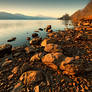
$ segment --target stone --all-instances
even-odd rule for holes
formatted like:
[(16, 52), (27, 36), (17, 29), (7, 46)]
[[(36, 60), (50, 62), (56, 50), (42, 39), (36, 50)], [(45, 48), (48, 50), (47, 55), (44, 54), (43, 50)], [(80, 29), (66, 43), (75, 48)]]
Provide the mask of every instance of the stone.
[(47, 32), (51, 33), (52, 32), (54, 31), (51, 29), (50, 28)]
[(42, 62), (47, 66), (55, 70), (58, 70), (59, 64), (60, 66), (61, 61), (63, 61), (65, 57), (64, 56), (62, 53), (57, 52), (55, 53), (51, 53), (47, 54), (42, 58)]
[(47, 38), (45, 39), (41, 42), (41, 46), (45, 47), (46, 45), (51, 43), (56, 44), (58, 42), (54, 39), (51, 39)]
[(30, 37), (28, 37), (25, 39), (29, 41), (30, 39)]
[(19, 66), (17, 66), (13, 68), (12, 71), (13, 74), (17, 74), (19, 69)]
[(11, 60), (6, 60), (3, 64), (2, 62), (2, 67), (5, 67), (10, 65), (13, 61)]
[(32, 70), (34, 71), (29, 71), (25, 72), (20, 76), (19, 80), (25, 85), (36, 85), (36, 83), (39, 83), (44, 80), (43, 73), (40, 71), (36, 71)]
[(7, 41), (7, 42), (11, 42), (16, 40), (16, 37), (14, 37), (8, 40)]
[(56, 44), (50, 43), (52, 44), (47, 44), (44, 49), (44, 51), (49, 52), (62, 52), (61, 46)]
[(51, 25), (47, 25), (46, 30), (47, 33), (50, 28), (51, 30)]
[(20, 82), (16, 84), (11, 92), (24, 92), (25, 90), (24, 85)]
[(40, 53), (37, 53), (31, 57), (30, 61), (40, 61), (41, 59), (44, 55), (41, 51)]
[(40, 44), (42, 40), (42, 38), (36, 37), (38, 38), (34, 38), (30, 41), (30, 45), (40, 45)]
[(38, 37), (38, 34), (37, 33), (33, 33), (32, 36), (33, 38)]
[(40, 28), (37, 30), (44, 31), (42, 30), (44, 29)]
[(60, 65), (60, 69), (63, 70), (63, 74), (71, 75), (75, 75), (81, 73), (81, 74), (85, 72), (85, 68), (83, 63), (86, 62), (81, 59), (77, 60), (76, 60), (72, 57), (67, 57), (63, 60), (65, 61), (62, 61)]
[(36, 52), (38, 50), (33, 46), (28, 46), (30, 47), (26, 47), (25, 50), (27, 54), (32, 54)]
[(12, 51), (11, 52), (12, 46), (13, 45), (7, 44), (2, 44), (4, 45), (0, 45), (0, 57), (2, 57), (6, 54), (10, 54)]

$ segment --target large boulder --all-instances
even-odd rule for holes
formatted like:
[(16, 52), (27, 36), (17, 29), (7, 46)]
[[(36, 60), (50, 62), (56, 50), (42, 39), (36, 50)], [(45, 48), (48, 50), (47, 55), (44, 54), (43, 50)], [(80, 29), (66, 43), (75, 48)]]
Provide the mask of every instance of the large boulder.
[(0, 45), (0, 57), (2, 57), (6, 54), (10, 54), (11, 53), (12, 45), (8, 44), (3, 44), (5, 45)]
[(40, 71), (27, 71), (29, 72), (25, 72), (20, 76), (19, 80), (25, 85), (37, 85), (35, 84), (39, 83), (44, 80), (43, 73)]
[(30, 45), (40, 45), (40, 44), (42, 40), (42, 38), (36, 37), (38, 38), (34, 38), (30, 41)]
[(42, 58), (42, 62), (47, 66), (55, 70), (58, 70), (58, 68), (60, 64), (64, 59), (65, 58), (63, 54), (58, 52), (54, 53), (50, 53), (46, 55)]
[(75, 59), (72, 57), (67, 57), (61, 62), (60, 67), (60, 69), (63, 70), (63, 74), (72, 75), (76, 75), (81, 73), (82, 75), (85, 71), (85, 69), (84, 65), (85, 61), (81, 59)]
[(50, 43), (52, 44), (47, 44), (44, 49), (44, 51), (49, 52), (62, 52), (61, 46), (56, 44)]

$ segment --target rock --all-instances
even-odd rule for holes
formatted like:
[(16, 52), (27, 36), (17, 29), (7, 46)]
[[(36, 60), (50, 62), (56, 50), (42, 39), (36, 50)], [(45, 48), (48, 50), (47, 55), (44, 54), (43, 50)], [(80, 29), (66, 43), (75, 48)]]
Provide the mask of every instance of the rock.
[(36, 52), (38, 50), (33, 46), (28, 46), (30, 47), (26, 47), (25, 50), (27, 54), (32, 54)]
[(51, 29), (50, 28), (47, 32), (51, 33), (52, 32), (54, 31)]
[(41, 59), (44, 55), (41, 51), (40, 53), (38, 53), (31, 57), (30, 61), (40, 61)]
[(66, 57), (64, 61), (62, 61), (60, 65), (60, 69), (63, 70), (63, 74), (74, 75), (81, 73), (81, 75), (84, 71), (85, 73), (84, 69), (85, 70), (84, 64), (82, 63), (86, 62), (81, 59), (77, 60), (76, 60), (72, 57)]
[(12, 45), (8, 44), (3, 44), (5, 45), (0, 45), (0, 57), (2, 57), (6, 54), (10, 54), (11, 53)]
[(5, 61), (2, 65), (2, 67), (5, 67), (10, 65), (13, 61), (12, 60), (9, 60)]
[(24, 85), (20, 82), (16, 84), (11, 92), (21, 92), (25, 91)]
[(24, 73), (20, 76), (19, 80), (25, 85), (37, 85), (35, 84), (39, 83), (44, 80), (43, 75), (41, 71), (29, 71)]
[(14, 37), (8, 40), (7, 41), (7, 42), (11, 42), (16, 40), (16, 37)]
[(21, 73), (23, 73), (31, 69), (31, 65), (30, 64), (26, 62), (26, 63), (23, 64), (20, 68)]
[(54, 39), (51, 39), (47, 38), (45, 39), (41, 42), (41, 46), (45, 46), (44, 47), (48, 44), (52, 44), (50, 43), (56, 44), (58, 42)]
[(86, 51), (85, 50), (78, 47), (72, 46), (70, 47), (64, 47), (63, 49), (63, 53), (64, 55), (69, 57), (78, 56), (83, 56), (81, 55), (85, 54)]
[(46, 30), (47, 33), (50, 28), (51, 30), (51, 25), (47, 25)]
[(44, 31), (42, 30), (44, 29), (40, 28), (37, 30)]
[(40, 44), (42, 40), (42, 38), (36, 37), (38, 38), (34, 38), (30, 41), (30, 45), (40, 45)]
[(32, 36), (33, 38), (38, 37), (38, 34), (37, 33), (33, 33)]
[(17, 66), (13, 68), (12, 71), (13, 74), (17, 74), (19, 69), (19, 66)]
[(28, 37), (25, 39), (29, 41), (30, 39), (30, 37)]
[(63, 61), (65, 57), (64, 56), (62, 53), (57, 52), (55, 53), (51, 53), (47, 54), (42, 58), (42, 62), (49, 67), (55, 70), (57, 70), (61, 62), (62, 61)]
[(49, 52), (62, 52), (61, 46), (60, 46), (56, 44), (50, 43), (52, 44), (47, 44), (44, 49), (44, 51)]

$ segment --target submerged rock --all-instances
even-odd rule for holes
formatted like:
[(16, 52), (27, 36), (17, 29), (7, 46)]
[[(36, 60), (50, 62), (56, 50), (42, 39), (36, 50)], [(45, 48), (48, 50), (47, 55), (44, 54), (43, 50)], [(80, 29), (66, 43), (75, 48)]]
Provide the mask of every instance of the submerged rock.
[(25, 39), (29, 41), (30, 39), (30, 37), (28, 37)]
[(10, 54), (12, 51), (11, 52), (12, 46), (13, 45), (7, 44), (3, 44), (5, 45), (0, 45), (0, 57), (2, 57), (6, 54)]
[(11, 42), (16, 40), (16, 37), (14, 37), (8, 40), (7, 41), (7, 42)]

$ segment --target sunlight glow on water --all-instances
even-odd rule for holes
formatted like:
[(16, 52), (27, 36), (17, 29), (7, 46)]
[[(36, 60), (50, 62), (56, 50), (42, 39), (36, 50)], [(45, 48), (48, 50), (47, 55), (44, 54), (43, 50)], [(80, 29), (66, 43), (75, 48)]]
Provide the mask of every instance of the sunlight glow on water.
[[(27, 43), (26, 38), (27, 37), (31, 37), (31, 36), (33, 32), (38, 30), (38, 28), (44, 28), (42, 29), (46, 28), (47, 25), (52, 25), (52, 29), (55, 31), (57, 30), (61, 30), (65, 28), (65, 26), (62, 21), (58, 20), (0, 20), (0, 44), (8, 43), (13, 45), (14, 46), (18, 46), (23, 45)], [(39, 35), (44, 38), (46, 36), (46, 32), (45, 31), (41, 31), (40, 30)], [(8, 38), (9, 39), (13, 37), (16, 37), (16, 41), (11, 42), (7, 42)]]

